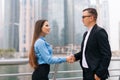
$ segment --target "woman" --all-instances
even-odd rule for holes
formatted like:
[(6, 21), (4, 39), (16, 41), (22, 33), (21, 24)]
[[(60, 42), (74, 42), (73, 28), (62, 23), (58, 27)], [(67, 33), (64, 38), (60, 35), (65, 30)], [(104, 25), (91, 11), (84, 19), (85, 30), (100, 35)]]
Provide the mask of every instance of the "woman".
[(32, 80), (49, 80), (48, 77), (48, 76), (50, 69), (50, 65), (48, 64), (60, 63), (68, 61), (69, 63), (70, 57), (62, 58), (53, 58), (52, 55), (53, 51), (52, 53), (52, 49), (49, 43), (45, 40), (45, 37), (48, 33), (49, 35), (50, 29), (50, 28), (47, 20), (38, 20), (35, 25), (35, 27), (34, 32), (32, 45), (30, 51), (29, 58), (29, 62), (32, 68), (34, 68), (34, 71), (32, 75)]

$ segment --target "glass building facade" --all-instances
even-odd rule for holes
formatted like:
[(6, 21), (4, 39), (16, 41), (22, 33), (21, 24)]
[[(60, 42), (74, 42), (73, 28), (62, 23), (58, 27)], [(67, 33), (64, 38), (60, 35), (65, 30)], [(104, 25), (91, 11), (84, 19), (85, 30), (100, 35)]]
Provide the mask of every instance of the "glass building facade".
[[(34, 26), (35, 21), (37, 21), (39, 19), (47, 19), (49, 22), (51, 29), (50, 35), (46, 36), (47, 41), (52, 45), (55, 50), (58, 49), (60, 49), (60, 51), (66, 48), (66, 47), (73, 48), (73, 46), (78, 47), (80, 48), (80, 44), (82, 39), (82, 35), (85, 30), (85, 28), (83, 26), (81, 19), (81, 15), (82, 9), (89, 6), (89, 0), (80, 0), (82, 1), (77, 0), (73, 1), (73, 0), (39, 0), (32, 0), (32, 3), (30, 3), (30, 0), (25, 0), (27, 1), (21, 0), (20, 3), (20, 16), (21, 14), (20, 21), (20, 32), (23, 32), (20, 35), (19, 49), (21, 53), (22, 52), (29, 51), (30, 45), (31, 43)], [(26, 22), (29, 21), (28, 23)], [(25, 25), (27, 26), (22, 26)]]
[[(83, 25), (81, 15), (82, 17), (82, 10), (85, 8), (89, 7), (93, 7), (97, 9), (98, 11), (99, 16), (98, 20), (98, 24), (102, 24), (101, 26), (105, 28), (109, 34), (109, 15), (108, 6), (104, 6), (107, 5), (109, 5), (108, 4), (107, 0), (103, 0), (103, 2), (92, 0), (8, 0), (3, 0), (4, 2), (4, 6), (2, 6), (4, 10), (4, 19), (3, 17), (4, 23), (4, 28), (0, 30), (3, 30), (3, 34), (0, 36), (5, 36), (5, 40), (2, 40), (2, 37), (0, 38), (3, 43), (3, 46), (0, 47), (3, 48), (13, 48), (17, 51), (21, 53), (28, 52), (30, 48), (32, 40), (33, 33), (35, 22), (40, 19), (47, 19), (49, 22), (51, 29), (50, 35), (46, 36), (47, 41), (52, 45), (55, 50), (58, 49), (64, 53), (65, 53), (63, 49), (67, 48), (71, 48), (74, 52), (74, 47), (77, 52), (80, 48), (81, 43), (82, 39), (82, 36), (86, 29), (87, 28)], [(2, 43), (0, 43), (1, 45), (2, 45)]]

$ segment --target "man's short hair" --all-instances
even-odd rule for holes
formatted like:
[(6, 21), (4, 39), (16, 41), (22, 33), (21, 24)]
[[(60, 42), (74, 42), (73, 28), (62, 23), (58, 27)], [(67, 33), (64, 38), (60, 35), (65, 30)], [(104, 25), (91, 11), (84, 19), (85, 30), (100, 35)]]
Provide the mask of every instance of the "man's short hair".
[(87, 8), (83, 10), (83, 12), (85, 11), (89, 11), (87, 12), (94, 16), (95, 19), (97, 19), (98, 14), (95, 8)]

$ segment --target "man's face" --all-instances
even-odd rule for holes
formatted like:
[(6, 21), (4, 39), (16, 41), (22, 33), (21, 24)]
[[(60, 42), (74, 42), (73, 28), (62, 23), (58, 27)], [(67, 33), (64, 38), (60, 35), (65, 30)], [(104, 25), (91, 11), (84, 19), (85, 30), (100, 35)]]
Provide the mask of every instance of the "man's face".
[(83, 24), (87, 27), (88, 27), (92, 20), (92, 16), (93, 17), (90, 13), (87, 12), (89, 11), (84, 11), (83, 14), (82, 18)]

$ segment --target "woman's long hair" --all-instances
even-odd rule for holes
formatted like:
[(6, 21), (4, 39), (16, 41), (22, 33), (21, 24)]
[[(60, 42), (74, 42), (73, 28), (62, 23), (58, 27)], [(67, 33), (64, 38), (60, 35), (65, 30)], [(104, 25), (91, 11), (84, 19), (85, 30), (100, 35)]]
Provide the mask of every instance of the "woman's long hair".
[(37, 58), (35, 54), (34, 48), (34, 44), (36, 40), (40, 37), (40, 32), (41, 34), (42, 28), (43, 26), (45, 21), (48, 21), (46, 20), (38, 20), (35, 24), (34, 32), (33, 37), (32, 43), (29, 54), (29, 64), (30, 64), (32, 68), (36, 69), (38, 66)]

